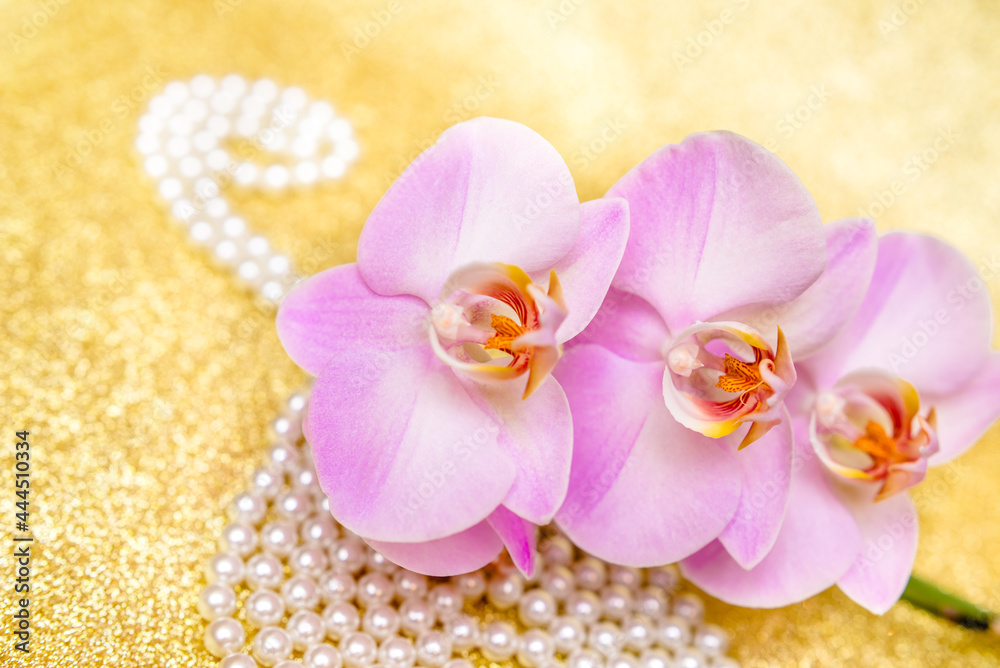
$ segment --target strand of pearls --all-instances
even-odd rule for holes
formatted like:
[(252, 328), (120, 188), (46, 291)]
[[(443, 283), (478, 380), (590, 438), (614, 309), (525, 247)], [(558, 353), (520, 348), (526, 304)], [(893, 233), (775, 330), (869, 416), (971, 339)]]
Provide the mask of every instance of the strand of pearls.
[[(248, 489), (234, 498), (229, 509), (231, 523), (222, 530), (218, 552), (206, 564), (207, 585), (199, 597), (198, 610), (209, 623), (203, 640), (209, 652), (220, 659), (219, 668), (414, 668), (472, 668), (480, 657), (491, 662), (515, 661), (526, 668), (738, 668), (738, 662), (726, 656), (730, 638), (724, 629), (704, 621), (704, 605), (696, 595), (676, 592), (681, 580), (675, 567), (640, 569), (610, 565), (577, 551), (566, 538), (554, 530), (540, 543), (538, 575), (527, 581), (505, 556), (482, 571), (449, 578), (429, 578), (395, 566), (332, 518), (327, 499), (319, 487), (309, 447), (301, 437), (301, 418), (309, 397), (301, 392), (290, 397), (286, 411), (274, 421), (275, 442), (267, 450), (264, 464), (252, 474)], [(248, 643), (247, 628), (256, 630)]]
[(233, 212), (222, 191), (232, 183), (274, 191), (295, 187), (305, 187), (342, 177), (360, 152), (350, 123), (337, 115), (328, 101), (312, 100), (300, 87), (281, 88), (268, 78), (250, 82), (232, 73), (217, 80), (207, 75), (197, 75), (188, 82), (172, 81), (150, 103), (147, 113), (141, 117), (135, 147), (143, 157), (145, 170), (156, 182), (158, 191), (178, 222), (186, 227), (192, 242), (209, 250), (216, 262), (234, 270), (240, 281), (264, 299), (276, 304), (298, 278), (286, 256), (274, 251), (266, 238), (251, 231), (243, 218)]

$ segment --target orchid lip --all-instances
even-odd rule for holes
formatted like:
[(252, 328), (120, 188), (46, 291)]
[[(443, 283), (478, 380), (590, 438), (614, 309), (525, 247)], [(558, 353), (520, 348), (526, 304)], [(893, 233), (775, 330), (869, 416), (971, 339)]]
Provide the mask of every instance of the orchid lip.
[(796, 375), (784, 336), (779, 327), (777, 347), (773, 349), (762, 335), (753, 328), (738, 322), (706, 322), (690, 327), (664, 346), (663, 353), (666, 363), (663, 386), (665, 401), (674, 418), (687, 427), (714, 438), (725, 436), (735, 431), (746, 421), (752, 425), (739, 447), (744, 448), (781, 421), (783, 399), (795, 381)]
[(429, 334), (432, 347), (440, 360), (472, 379), (483, 382), (498, 382), (512, 380), (528, 373), (524, 399), (531, 395), (551, 372), (563, 351), (556, 339), (556, 332), (567, 316), (559, 281), (554, 271), (550, 272), (547, 289), (535, 283), (520, 267), (498, 263), (473, 263), (460, 268), (451, 275), (442, 290), (440, 300), (432, 307)]
[(847, 375), (832, 388), (816, 397), (810, 421), (810, 440), (819, 458), (830, 471), (842, 480), (877, 485), (876, 501), (886, 499), (919, 483), (925, 476), (929, 458), (938, 452), (935, 411), (921, 409), (918, 393), (908, 382), (879, 370), (864, 370)]

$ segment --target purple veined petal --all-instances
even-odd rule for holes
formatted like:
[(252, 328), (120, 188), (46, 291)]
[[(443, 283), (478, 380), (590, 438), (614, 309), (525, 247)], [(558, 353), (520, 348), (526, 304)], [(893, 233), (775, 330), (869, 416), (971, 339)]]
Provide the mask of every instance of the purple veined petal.
[(691, 324), (753, 303), (762, 307), (794, 300), (819, 277), (824, 267), (826, 251), (821, 219), (814, 201), (800, 181), (781, 160), (752, 141), (727, 131), (691, 135), (680, 144), (663, 147), (625, 175), (607, 194), (629, 200), (631, 237), (613, 286), (640, 295), (658, 309), (671, 331), (679, 331)]
[(776, 325), (781, 327), (789, 344), (793, 359), (797, 362), (810, 356), (834, 339), (837, 333), (845, 327), (861, 303), (869, 286), (874, 269), (877, 251), (877, 237), (873, 221), (858, 218), (835, 221), (824, 226), (828, 256), (825, 270), (809, 288), (795, 299), (785, 304), (778, 304), (762, 309), (756, 305), (718, 319), (743, 321), (765, 334), (769, 340), (773, 339)]
[(801, 420), (795, 420), (796, 445), (792, 481), (785, 516), (775, 544), (761, 562), (751, 570), (744, 570), (730, 555), (718, 540), (681, 563), (682, 573), (696, 585), (711, 595), (733, 605), (757, 608), (776, 608), (804, 600), (834, 585), (852, 565), (861, 549), (860, 533), (854, 517), (834, 490), (810, 445)]
[(742, 491), (739, 505), (733, 518), (720, 535), (719, 540), (739, 565), (746, 569), (753, 568), (766, 556), (775, 543), (785, 514), (793, 472), (794, 450), (791, 420), (786, 409), (782, 422), (736, 455), (743, 472)]
[(732, 519), (740, 496), (741, 474), (735, 455), (725, 445), (689, 431), (672, 419), (661, 398), (663, 363), (639, 363), (625, 360), (598, 346), (586, 345), (569, 351), (555, 373), (567, 395), (573, 415), (575, 440), (570, 485), (565, 503), (556, 516), (556, 522), (577, 545), (596, 556), (622, 565), (645, 566), (668, 564), (694, 553), (716, 537)]
[(921, 394), (945, 395), (961, 388), (982, 368), (988, 353), (991, 339), (992, 317), (989, 297), (975, 268), (957, 249), (934, 237), (911, 233), (890, 233), (880, 238), (875, 271), (866, 297), (851, 321), (833, 342), (807, 361), (811, 374), (820, 387), (829, 387), (850, 371), (870, 367), (884, 369), (912, 383)]
[(486, 519), (508, 494), (516, 474), (515, 466), (496, 440), (498, 429), (494, 416), (481, 410), (453, 372), (438, 361), (428, 345), (392, 352), (360, 348), (347, 351), (330, 361), (317, 378), (310, 401), (309, 420), (312, 447), (320, 485), (328, 496), (332, 514), (347, 528), (369, 540), (409, 543), (432, 540), (458, 533)]
[(939, 452), (930, 458), (930, 465), (935, 466), (948, 462), (964, 452), (976, 442), (990, 426), (1000, 419), (1000, 353), (992, 351), (982, 369), (965, 385), (955, 392), (941, 397), (929, 394), (922, 397), (922, 403), (936, 411), (937, 433), (939, 441)]
[(624, 199), (605, 198), (582, 203), (580, 210), (580, 231), (574, 246), (553, 268), (559, 278), (567, 310), (567, 318), (558, 330), (558, 341), (562, 343), (574, 337), (584, 329), (598, 311), (621, 261), (628, 237), (628, 206)]
[(358, 248), (358, 266), (370, 288), (383, 295), (412, 294), (434, 303), (443, 284), (455, 268), (475, 262), (499, 262), (516, 265), (530, 273), (551, 267), (574, 246), (580, 225), (580, 205), (569, 169), (556, 150), (537, 133), (513, 121), (482, 117), (461, 123), (445, 131), (436, 143), (415, 159), (383, 197), (370, 216), (362, 232)]
[(327, 269), (295, 286), (281, 303), (276, 320), (278, 336), (290, 358), (308, 372), (316, 376), (331, 358), (343, 351), (359, 347), (372, 347), (384, 350), (396, 350), (426, 340), (428, 307), (422, 300), (408, 296), (385, 297), (370, 290), (361, 277), (354, 263)]
[(513, 513), (504, 506), (500, 506), (489, 517), (487, 521), (501, 539), (515, 565), (527, 577), (533, 577), (535, 569), (535, 563), (537, 531), (535, 525)]
[(569, 342), (568, 347), (590, 344), (599, 345), (613, 352), (619, 357), (640, 362), (664, 362), (663, 347), (670, 339), (670, 333), (662, 318), (653, 306), (637, 295), (612, 288), (608, 292), (600, 308), (583, 332)]
[(517, 474), (502, 504), (510, 511), (537, 525), (548, 524), (564, 501), (569, 481), (573, 447), (573, 423), (567, 398), (562, 388), (555, 378), (547, 378), (529, 398), (523, 400), (524, 382), (475, 385), (472, 381), (463, 381), (482, 410), (491, 416), (497, 426), (496, 441), (498, 446), (514, 464)]
[(500, 537), (486, 520), (454, 535), (430, 541), (411, 543), (396, 543), (368, 540), (368, 544), (381, 553), (392, 562), (404, 568), (424, 575), (441, 577), (471, 572), (480, 569), (495, 560), (505, 546)]
[(852, 504), (861, 532), (862, 548), (853, 565), (838, 582), (839, 588), (853, 600), (875, 614), (884, 614), (899, 600), (906, 586), (913, 568), (917, 547), (918, 523), (916, 510), (908, 494), (902, 493), (878, 502), (872, 502), (870, 494), (858, 495)]

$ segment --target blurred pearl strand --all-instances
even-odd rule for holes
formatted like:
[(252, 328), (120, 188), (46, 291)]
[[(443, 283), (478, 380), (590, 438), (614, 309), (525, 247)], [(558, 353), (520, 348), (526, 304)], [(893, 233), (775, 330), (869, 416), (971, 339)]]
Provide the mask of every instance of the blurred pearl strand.
[[(140, 118), (136, 149), (144, 158), (144, 169), (157, 183), (157, 190), (193, 242), (207, 249), (218, 263), (233, 269), (241, 282), (267, 300), (276, 304), (298, 278), (287, 257), (274, 251), (266, 238), (252, 232), (241, 217), (232, 212), (221, 191), (230, 184), (276, 191), (292, 187), (305, 187), (342, 177), (360, 152), (349, 121), (338, 116), (328, 101), (312, 101), (300, 87), (281, 88), (268, 78), (250, 82), (232, 73), (218, 80), (199, 74), (187, 82), (171, 81), (161, 94), (152, 99), (147, 113)], [(271, 165), (261, 165), (264, 155), (275, 160)], [(239, 159), (229, 151), (238, 147)]]
[[(208, 624), (203, 643), (222, 668), (414, 668), (473, 668), (470, 652), (494, 662), (515, 661), (527, 668), (740, 668), (727, 654), (730, 640), (726, 630), (704, 621), (704, 604), (692, 593), (675, 593), (681, 579), (675, 567), (639, 569), (610, 565), (579, 552), (555, 529), (540, 544), (536, 577), (526, 580), (505, 556), (481, 571), (450, 578), (429, 578), (395, 566), (334, 520), (317, 480), (311, 453), (300, 432), (309, 393), (292, 395), (285, 410), (272, 424), (275, 440), (245, 491), (233, 498), (217, 552), (206, 564), (206, 584), (196, 606)], [(175, 218), (188, 229), (189, 236), (261, 297), (277, 303), (297, 279), (287, 258), (273, 251), (267, 239), (249, 231), (245, 221), (233, 213), (220, 191), (231, 182), (277, 190), (341, 177), (359, 152), (350, 125), (325, 101), (311, 101), (299, 87), (283, 89), (265, 79), (250, 83), (236, 74), (217, 80), (202, 74), (187, 82), (171, 82), (140, 120), (136, 146)], [(225, 146), (226, 140), (250, 139), (250, 160), (235, 161)], [(485, 624), (465, 610), (480, 608), (485, 601), (502, 614)], [(262, 168), (252, 160), (265, 151), (287, 160)], [(256, 631), (249, 645), (245, 624)]]

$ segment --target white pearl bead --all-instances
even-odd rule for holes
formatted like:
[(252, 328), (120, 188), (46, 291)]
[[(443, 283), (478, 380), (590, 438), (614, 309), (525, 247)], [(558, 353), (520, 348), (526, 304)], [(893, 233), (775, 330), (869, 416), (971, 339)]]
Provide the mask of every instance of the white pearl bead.
[(576, 591), (567, 598), (564, 605), (566, 613), (581, 620), (583, 622), (587, 624), (595, 622), (601, 617), (601, 605), (600, 600), (597, 595), (590, 591)]
[(155, 179), (165, 175), (169, 168), (169, 161), (163, 156), (158, 154), (149, 156), (144, 162), (144, 166), (148, 174)]
[(352, 127), (346, 119), (338, 118), (331, 121), (328, 126), (328, 135), (331, 141), (336, 142), (346, 142), (350, 141), (353, 134)]
[(429, 630), (434, 626), (436, 619), (434, 610), (428, 602), (421, 598), (413, 597), (405, 600), (400, 607), (400, 625), (403, 632), (412, 636), (417, 636), (424, 631)]
[(166, 118), (174, 114), (175, 104), (164, 95), (160, 94), (151, 99), (149, 109), (151, 114), (162, 118)]
[(249, 587), (254, 590), (262, 588), (277, 589), (284, 579), (284, 570), (280, 560), (272, 554), (264, 553), (254, 554), (246, 563), (245, 579)]
[(411, 668), (414, 664), (416, 660), (416, 651), (412, 644), (408, 639), (398, 636), (394, 636), (383, 641), (378, 651), (378, 659), (389, 668)]
[(369, 571), (378, 571), (390, 574), (394, 573), (398, 568), (395, 564), (390, 561), (382, 554), (374, 550), (369, 550), (367, 561), (367, 567)]
[(165, 125), (164, 118), (148, 113), (140, 117), (138, 123), (138, 127), (141, 133), (154, 135), (160, 133), (164, 130)]
[(265, 524), (260, 534), (261, 549), (281, 557), (289, 556), (297, 543), (296, 528), (293, 522), (278, 521)]
[(298, 651), (303, 651), (309, 647), (322, 641), (327, 633), (321, 616), (312, 610), (301, 610), (296, 612), (291, 616), (286, 624), (286, 629), (293, 642), (294, 648)]
[(360, 152), (359, 144), (353, 139), (349, 138), (336, 141), (334, 152), (335, 156), (340, 158), (347, 163), (349, 163), (356, 159)]
[(474, 664), (470, 660), (462, 658), (453, 658), (445, 663), (442, 668), (476, 668)]
[(324, 602), (328, 605), (340, 602), (348, 602), (354, 599), (357, 591), (357, 583), (349, 573), (341, 571), (327, 571), (319, 578), (319, 588), (320, 594)]
[(264, 170), (264, 183), (266, 187), (277, 189), (283, 188), (288, 185), (291, 175), (287, 167), (283, 165), (271, 165)]
[(669, 608), (669, 602), (666, 593), (659, 587), (650, 586), (641, 590), (636, 597), (634, 607), (636, 611), (645, 614), (653, 619), (657, 619), (666, 614)]
[(527, 668), (540, 668), (553, 659), (555, 651), (555, 643), (550, 634), (539, 629), (530, 629), (520, 637), (517, 655), (517, 661)]
[(700, 598), (693, 594), (689, 593), (685, 593), (677, 596), (673, 599), (672, 611), (674, 615), (684, 618), (691, 624), (698, 624), (704, 619), (704, 605)]
[(400, 569), (393, 574), (393, 580), (396, 587), (397, 594), (401, 600), (415, 596), (422, 596), (426, 594), (428, 589), (428, 584), (426, 576), (409, 571), (404, 569)]
[(668, 594), (674, 592), (679, 584), (680, 580), (680, 575), (676, 566), (671, 565), (656, 568), (652, 568), (647, 571), (647, 579), (649, 584), (660, 587), (665, 590)]
[(259, 177), (259, 171), (254, 163), (241, 163), (232, 174), (236, 182), (245, 186), (254, 184)]
[(455, 614), (445, 621), (444, 627), (446, 632), (450, 635), (454, 649), (458, 651), (464, 651), (473, 648), (479, 641), (480, 636), (478, 623), (475, 617), (465, 614)]
[(193, 95), (200, 98), (205, 98), (210, 96), (216, 89), (216, 83), (214, 79), (207, 75), (203, 74), (199, 74), (192, 78), (190, 82), (190, 88)]
[[(267, 456), (273, 466), (279, 470), (287, 473), (295, 469), (299, 463), (299, 454), (297, 448), (289, 443), (280, 442), (273, 445), (268, 449)], [(251, 237), (246, 244), (247, 251), (251, 256), (258, 257), (267, 252), (266, 240), (262, 245), (259, 237)], [(292, 433), (293, 428), (285, 424), (288, 419), (280, 418), (274, 422), (275, 431), (281, 428), (284, 434), (279, 432), (279, 436)]]
[(559, 565), (547, 567), (542, 573), (540, 577), (540, 586), (546, 591), (555, 599), (559, 601), (563, 600), (574, 590), (575, 582), (572, 572), (569, 568)]
[(609, 579), (610, 583), (624, 586), (631, 590), (636, 590), (642, 585), (642, 574), (640, 570), (635, 568), (616, 565), (612, 565), (609, 571)]
[(718, 657), (724, 655), (728, 651), (730, 642), (728, 633), (722, 628), (713, 624), (704, 624), (698, 628), (694, 636), (693, 645), (704, 653), (707, 657)]
[(484, 629), (481, 641), (481, 651), (484, 657), (491, 661), (506, 661), (514, 655), (518, 647), (518, 635), (515, 627), (511, 623), (497, 620), (491, 623)]
[(249, 596), (245, 604), (246, 617), (249, 624), (254, 627), (260, 628), (277, 624), (285, 614), (285, 604), (283, 600), (276, 592), (266, 589), (260, 589)]
[(441, 668), (447, 660), (451, 658), (453, 647), (451, 639), (447, 634), (441, 631), (431, 630), (422, 633), (417, 639), (415, 645), (417, 658), (421, 665), (431, 668)]
[(305, 575), (314, 578), (318, 578), (322, 576), (327, 566), (328, 560), (325, 552), (321, 547), (313, 545), (305, 545), (296, 548), (292, 553), (289, 559), (289, 564), (293, 573)]
[(183, 106), (181, 111), (188, 119), (194, 123), (199, 123), (203, 121), (207, 118), (209, 111), (208, 104), (202, 99), (193, 99), (187, 101)]
[(161, 180), (158, 189), (161, 196), (168, 201), (180, 197), (183, 192), (183, 185), (181, 181), (174, 177), (169, 177)]
[(610, 622), (600, 622), (591, 626), (588, 633), (588, 645), (593, 649), (599, 652), (605, 657), (612, 657), (618, 654), (624, 647), (625, 639), (621, 629), (618, 625)]
[(200, 244), (210, 245), (215, 242), (216, 236), (214, 227), (208, 222), (201, 220), (193, 223), (189, 229), (189, 233), (193, 241)]
[(221, 172), (226, 169), (230, 161), (230, 156), (225, 150), (216, 148), (208, 152), (205, 157), (205, 164), (211, 171)]
[(345, 637), (340, 641), (339, 648), (345, 664), (350, 668), (365, 668), (373, 663), (377, 655), (378, 646), (374, 639), (366, 633), (355, 632)]
[(360, 616), (357, 609), (352, 604), (345, 602), (340, 602), (325, 606), (322, 615), (328, 638), (337, 641), (357, 631), (360, 625)]
[(280, 491), (283, 480), (281, 473), (271, 468), (261, 467), (256, 470), (252, 477), (252, 482), (253, 488), (259, 492), (266, 499), (273, 499)]
[(220, 89), (225, 91), (236, 97), (242, 96), (247, 91), (248, 85), (245, 79), (241, 76), (237, 74), (230, 74), (223, 77), (220, 82)]
[(244, 578), (245, 565), (239, 555), (234, 552), (220, 552), (210, 559), (206, 567), (206, 577), (209, 583), (218, 583), (233, 586), (240, 584)]
[[(218, 114), (214, 114), (207, 119), (205, 123), (206, 130), (214, 135), (218, 138), (227, 137), (230, 133), (232, 129), (232, 122), (228, 117)], [(220, 108), (214, 107), (217, 112)]]
[(230, 617), (235, 614), (237, 606), (237, 597), (232, 587), (219, 583), (207, 584), (200, 594), (197, 606), (199, 612), (205, 620), (211, 621), (220, 617)]
[(215, 255), (222, 263), (227, 265), (238, 264), (241, 262), (240, 251), (235, 242), (229, 239), (225, 239), (216, 246), (214, 251)]
[(304, 668), (300, 662), (292, 660), (285, 660), (275, 665), (274, 668)]
[(170, 102), (176, 106), (188, 99), (190, 92), (188, 85), (180, 81), (174, 81), (169, 83), (164, 87), (163, 94)]
[(668, 653), (660, 649), (649, 649), (640, 654), (640, 664), (641, 668), (674, 668), (675, 664)]
[(367, 560), (366, 553), (366, 545), (359, 539), (352, 537), (345, 537), (335, 543), (329, 554), (331, 567), (351, 573), (357, 573), (365, 564)]
[(609, 585), (601, 589), (600, 595), (604, 618), (614, 620), (621, 620), (632, 610), (632, 597), (630, 591), (625, 587), (621, 585)]
[(278, 496), (275, 502), (275, 506), (278, 514), (285, 518), (299, 522), (305, 520), (313, 511), (312, 503), (308, 494), (301, 491), (288, 491)]
[(586, 557), (573, 564), (572, 568), (577, 586), (584, 589), (597, 591), (604, 586), (606, 579), (606, 568), (604, 563), (592, 557)]
[(308, 403), (308, 396), (303, 393), (294, 393), (289, 398), (287, 404), (288, 408), (292, 413), (301, 414), (305, 411)]
[(230, 617), (222, 617), (216, 619), (209, 624), (204, 635), (204, 643), (207, 649), (213, 656), (221, 658), (225, 655), (240, 651), (246, 641), (246, 635), (241, 623)]
[(688, 645), (691, 641), (691, 630), (689, 622), (683, 618), (676, 616), (669, 616), (660, 620), (657, 625), (657, 636), (660, 644), (665, 647), (676, 650)]
[(680, 650), (675, 654), (673, 666), (677, 668), (708, 668), (709, 665), (708, 660), (702, 652), (696, 649), (688, 647)]
[(437, 615), (438, 619), (446, 619), (460, 612), (464, 605), (464, 599), (458, 588), (452, 584), (439, 584), (432, 588), (429, 594), (429, 599)]
[(547, 564), (554, 566), (568, 566), (573, 562), (574, 550), (570, 541), (563, 536), (559, 535), (549, 537), (542, 541), (539, 548), (539, 552)]
[(270, 667), (286, 659), (293, 653), (293, 643), (287, 632), (279, 627), (271, 626), (260, 630), (254, 638), (252, 652), (253, 656), (260, 664)]
[(363, 607), (369, 607), (388, 603), (393, 600), (395, 593), (393, 585), (390, 579), (383, 573), (374, 572), (364, 575), (358, 582), (357, 600)]
[(582, 646), (586, 636), (584, 624), (580, 619), (570, 616), (560, 616), (555, 618), (549, 627), (549, 632), (552, 636), (556, 644), (557, 651), (563, 654), (568, 654)]
[(475, 572), (454, 576), (450, 579), (465, 600), (475, 600), (481, 597), (486, 591), (486, 579), (480, 570)]
[(641, 652), (650, 647), (656, 639), (657, 635), (656, 627), (652, 620), (644, 615), (638, 614), (627, 617), (622, 624), (622, 629), (625, 636), (626, 647), (636, 652)]
[(520, 574), (513, 573), (497, 574), (490, 579), (487, 589), (487, 597), (490, 603), (499, 609), (504, 610), (516, 605), (524, 591), (524, 582)]
[(241, 653), (227, 655), (218, 662), (218, 668), (258, 668), (257, 662), (249, 655)]
[(320, 170), (324, 177), (331, 179), (335, 179), (339, 178), (345, 174), (347, 165), (345, 161), (340, 157), (335, 155), (325, 157), (320, 164)]
[(237, 522), (229, 525), (223, 529), (219, 542), (220, 549), (233, 552), (243, 557), (247, 557), (255, 551), (257, 547), (258, 539), (257, 532), (251, 525)]
[(553, 620), (557, 612), (557, 604), (553, 596), (543, 589), (533, 589), (522, 596), (518, 604), (518, 612), (520, 621), (528, 627), (546, 626)]
[(388, 605), (376, 605), (366, 609), (362, 622), (362, 630), (372, 636), (379, 641), (383, 641), (397, 633), (400, 627), (400, 620), (399, 613), (392, 607)]
[(341, 668), (343, 661), (339, 650), (334, 646), (327, 643), (322, 643), (314, 646), (307, 650), (304, 655), (302, 661), (304, 668)]
[[(311, 468), (305, 467), (294, 473), (291, 477), (291, 483), (294, 490), (311, 494), (318, 491), (319, 488), (316, 471)], [(272, 257), (271, 262), (276, 258)]]
[(319, 590), (315, 581), (305, 575), (295, 575), (288, 579), (281, 587), (281, 594), (289, 609), (294, 610), (313, 608), (317, 606), (320, 600)]
[(264, 518), (267, 508), (266, 501), (260, 496), (251, 492), (243, 492), (235, 497), (230, 507), (230, 516), (234, 521), (246, 523), (254, 526), (258, 526)]
[(627, 652), (623, 652), (618, 655), (609, 661), (608, 668), (640, 668), (640, 662), (638, 657)]
[(567, 659), (567, 668), (604, 668), (605, 664), (604, 658), (601, 654), (594, 650), (593, 649), (577, 649), (570, 654)]
[(148, 156), (154, 153), (160, 149), (161, 143), (159, 137), (154, 134), (140, 134), (137, 138), (135, 144), (137, 150), (140, 154)]
[(196, 151), (206, 155), (215, 149), (219, 143), (216, 135), (210, 131), (206, 130), (202, 130), (195, 133), (192, 138), (192, 145)]
[(272, 80), (264, 78), (258, 80), (253, 83), (250, 89), (252, 95), (256, 96), (265, 101), (271, 101), (277, 96), (278, 90), (277, 84)]
[(280, 100), (282, 104), (293, 110), (303, 109), (308, 103), (308, 97), (304, 90), (296, 86), (292, 86), (283, 90), (280, 95)]

